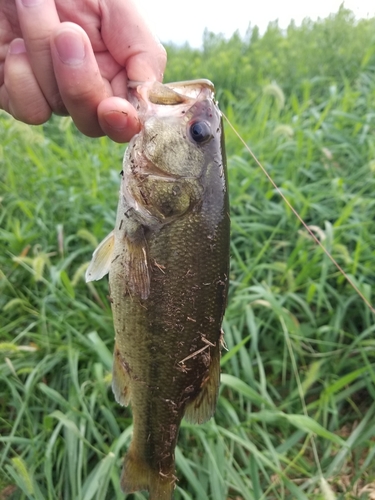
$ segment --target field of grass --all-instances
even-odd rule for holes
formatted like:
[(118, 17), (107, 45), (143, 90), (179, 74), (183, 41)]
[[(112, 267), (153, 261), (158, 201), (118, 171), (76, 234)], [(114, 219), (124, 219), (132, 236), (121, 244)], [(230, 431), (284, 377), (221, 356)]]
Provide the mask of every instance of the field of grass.
[[(221, 391), (215, 418), (200, 427), (183, 422), (176, 454), (178, 482), (175, 500), (372, 499), (375, 493), (375, 316), (311, 239), (233, 133), (226, 127), (232, 222), (230, 300), (224, 323), (227, 351), (223, 351)], [(78, 134), (69, 119), (54, 119), (44, 127), (27, 127), (0, 113), (0, 500), (123, 500), (119, 484), (122, 457), (130, 441), (132, 429), (131, 411), (116, 405), (110, 388), (113, 340), (114, 335), (106, 281), (85, 284), (84, 273), (96, 244), (113, 228), (124, 147), (106, 139), (92, 140)], [(218, 90), (223, 109), (298, 212), (370, 302), (374, 305), (375, 265), (375, 66), (370, 65), (374, 50), (369, 44), (349, 79), (347, 75), (314, 79), (302, 74), (293, 88), (267, 74), (239, 98), (228, 85), (219, 81)], [(169, 79), (188, 78), (189, 64), (180, 73), (172, 66)], [(146, 494), (133, 494), (127, 499), (146, 499)], [(198, 76), (215, 79), (210, 72)]]

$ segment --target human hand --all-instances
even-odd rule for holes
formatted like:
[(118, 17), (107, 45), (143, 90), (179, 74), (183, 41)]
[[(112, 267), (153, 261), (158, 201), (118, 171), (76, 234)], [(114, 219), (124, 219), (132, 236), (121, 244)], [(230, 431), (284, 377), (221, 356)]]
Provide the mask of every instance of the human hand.
[(19, 120), (29, 124), (41, 124), (48, 120), (52, 113), (70, 115), (79, 130), (90, 137), (105, 135), (118, 142), (127, 142), (139, 129), (137, 113), (127, 100), (127, 81), (162, 80), (166, 59), (165, 50), (150, 31), (132, 0), (0, 0), (0, 107)]

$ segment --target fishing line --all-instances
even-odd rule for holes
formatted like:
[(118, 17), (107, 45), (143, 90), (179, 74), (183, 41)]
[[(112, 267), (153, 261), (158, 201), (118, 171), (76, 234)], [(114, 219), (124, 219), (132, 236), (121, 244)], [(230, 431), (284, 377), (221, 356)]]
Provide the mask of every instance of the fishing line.
[(225, 114), (221, 112), (230, 127), (242, 143), (273, 186), (281, 197), (307, 231), (316, 243), (323, 251), (356, 292), (375, 316), (375, 309), (347, 274), (315, 235), (308, 225), (304, 221), (285, 196), (255, 155), (231, 123)]
[[(283, 331), (286, 344), (288, 349), (295, 378), (296, 378), (297, 386), (300, 398), (302, 404), (303, 412), (306, 417), (310, 417), (309, 416), (305, 400), (303, 387), (301, 381), (299, 374), (297, 363), (295, 358), (292, 345), (287, 327), (284, 319), (281, 315), (279, 318)], [(320, 477), (322, 478), (323, 476), (322, 470), (315, 440), (314, 436), (311, 432), (311, 442), (314, 458), (318, 471)]]
[[(310, 228), (304, 221), (285, 196), (247, 144), (234, 127), (224, 113), (222, 113), (223, 117), (258, 165), (286, 204), (291, 210), (316, 243), (323, 251), (361, 298), (374, 315), (375, 310), (371, 304), (354, 283), (329, 252), (315, 235)], [(299, 395), (302, 404), (304, 416), (309, 417), (302, 386), (288, 330), (284, 320), (281, 316), (279, 319), (281, 323), (290, 357), (294, 374), (296, 379)], [(333, 494), (329, 485), (323, 475), (314, 434), (310, 432), (311, 445), (315, 462), (317, 467), (320, 481), (320, 486), (323, 493)]]

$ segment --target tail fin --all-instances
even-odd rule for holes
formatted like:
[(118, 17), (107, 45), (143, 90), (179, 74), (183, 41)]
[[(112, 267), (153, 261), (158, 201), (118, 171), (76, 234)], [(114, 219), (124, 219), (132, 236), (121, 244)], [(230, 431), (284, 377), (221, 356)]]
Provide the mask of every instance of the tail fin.
[(161, 473), (153, 469), (143, 460), (137, 454), (131, 447), (124, 460), (124, 466), (121, 478), (121, 486), (125, 494), (143, 490), (149, 490), (149, 500), (172, 500), (175, 487), (175, 481), (174, 470), (172, 470), (167, 474)]

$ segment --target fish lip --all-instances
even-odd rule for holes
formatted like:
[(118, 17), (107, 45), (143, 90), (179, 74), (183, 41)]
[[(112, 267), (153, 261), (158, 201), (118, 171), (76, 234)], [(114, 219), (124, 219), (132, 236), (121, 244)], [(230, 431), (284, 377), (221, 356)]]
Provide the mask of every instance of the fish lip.
[(140, 173), (140, 175), (142, 175), (148, 177), (152, 177), (156, 179), (161, 179), (172, 182), (181, 179), (181, 176), (177, 175), (172, 175), (169, 173), (164, 171), (148, 160), (147, 163), (147, 167), (142, 169)]
[(194, 80), (189, 80), (177, 82), (173, 82), (165, 84), (169, 88), (185, 96), (196, 100), (197, 99), (206, 98), (208, 97), (213, 98), (215, 90), (214, 85), (210, 80), (206, 79), (198, 79)]
[(171, 174), (163, 170), (148, 159), (148, 158), (143, 157), (139, 162), (139, 168), (138, 172), (132, 172), (132, 175), (136, 175), (140, 177), (152, 177), (156, 179), (160, 179), (164, 180), (168, 182), (174, 182), (183, 179), (196, 179), (196, 177), (189, 175), (183, 175)]

